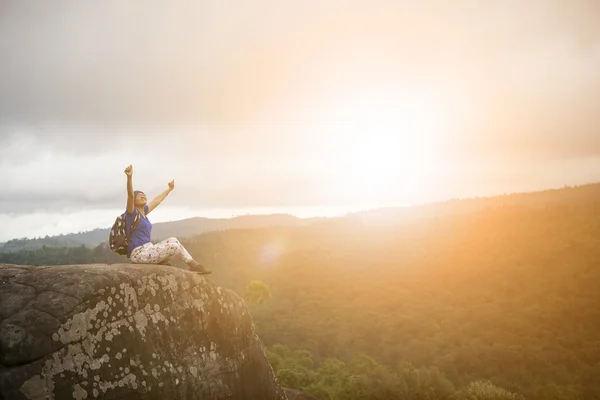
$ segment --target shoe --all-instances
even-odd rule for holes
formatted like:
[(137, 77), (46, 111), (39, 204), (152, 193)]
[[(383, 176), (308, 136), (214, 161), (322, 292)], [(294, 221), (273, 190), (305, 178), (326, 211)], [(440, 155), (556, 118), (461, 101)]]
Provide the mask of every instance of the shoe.
[(168, 259), (166, 259), (157, 264), (162, 265), (171, 266), (173, 265), (169, 263)]
[(194, 260), (189, 264), (189, 269), (190, 271), (198, 273), (202, 275), (208, 275), (212, 274), (212, 271), (206, 269), (200, 264)]

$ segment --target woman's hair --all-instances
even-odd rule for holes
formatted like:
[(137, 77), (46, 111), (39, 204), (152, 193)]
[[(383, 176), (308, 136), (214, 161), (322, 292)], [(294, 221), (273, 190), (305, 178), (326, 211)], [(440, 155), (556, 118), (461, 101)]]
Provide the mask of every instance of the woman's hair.
[(134, 197), (136, 197), (139, 193), (143, 193), (143, 191), (137, 190), (135, 190), (134, 193)]

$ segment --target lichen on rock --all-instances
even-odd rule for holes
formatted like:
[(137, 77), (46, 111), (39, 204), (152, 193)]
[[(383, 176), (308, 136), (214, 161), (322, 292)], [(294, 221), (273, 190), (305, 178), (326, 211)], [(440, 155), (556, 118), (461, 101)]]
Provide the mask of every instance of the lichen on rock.
[(125, 398), (135, 394), (135, 398), (203, 398), (286, 399), (267, 361), (244, 302), (233, 292), (217, 287), (208, 280), (190, 272), (168, 266), (117, 264), (48, 267), (0, 266), (2, 302), (0, 306), (0, 390), (5, 398), (24, 399), (63, 399)]

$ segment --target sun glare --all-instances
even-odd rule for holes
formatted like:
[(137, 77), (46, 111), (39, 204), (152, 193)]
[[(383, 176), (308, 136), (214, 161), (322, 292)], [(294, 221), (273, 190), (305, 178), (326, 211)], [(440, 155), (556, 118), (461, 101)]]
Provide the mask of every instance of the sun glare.
[(441, 110), (433, 110), (433, 104), (428, 105), (418, 101), (399, 101), (388, 97), (382, 93), (372, 96), (362, 96), (361, 100), (353, 103), (340, 102), (340, 108), (334, 111), (336, 122), (327, 134), (330, 141), (330, 156), (328, 160), (328, 171), (333, 185), (331, 189), (342, 195), (348, 200), (371, 205), (411, 198), (405, 194), (416, 187), (420, 181), (426, 180), (436, 164), (436, 158), (430, 142), (439, 128), (437, 123), (443, 120)]
[(468, 85), (451, 71), (417, 79), (411, 70), (402, 67), (402, 62), (376, 49), (354, 48), (349, 53), (342, 51), (326, 55), (319, 61), (311, 63), (303, 79), (296, 79), (307, 88), (295, 92), (304, 94), (291, 97), (273, 110), (291, 120), (317, 121), (307, 133), (307, 142), (312, 143), (306, 154), (306, 166), (321, 184), (322, 194), (329, 202), (346, 206), (373, 207), (422, 202), (433, 196), (441, 176), (452, 176), (455, 170), (452, 151), (452, 139), (460, 130), (465, 129), (476, 108)]

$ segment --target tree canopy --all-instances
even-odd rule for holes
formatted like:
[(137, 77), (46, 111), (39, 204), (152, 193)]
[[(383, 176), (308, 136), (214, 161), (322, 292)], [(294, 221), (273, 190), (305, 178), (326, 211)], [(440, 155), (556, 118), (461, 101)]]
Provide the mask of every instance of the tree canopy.
[[(215, 271), (210, 279), (258, 303), (269, 297), (256, 281), (264, 283), (272, 297), (251, 311), (260, 337), (269, 348), (269, 358), (284, 383), (327, 399), (349, 399), (348, 388), (371, 399), (435, 398), (470, 399), (507, 399), (552, 400), (600, 398), (600, 250), (600, 201), (488, 207), (477, 212), (438, 216), (398, 222), (391, 226), (371, 226), (358, 219), (332, 220), (306, 226), (227, 230), (181, 239), (198, 261)], [(0, 255), (0, 262), (20, 264), (58, 264), (127, 262), (103, 246), (93, 248), (49, 249)]]

